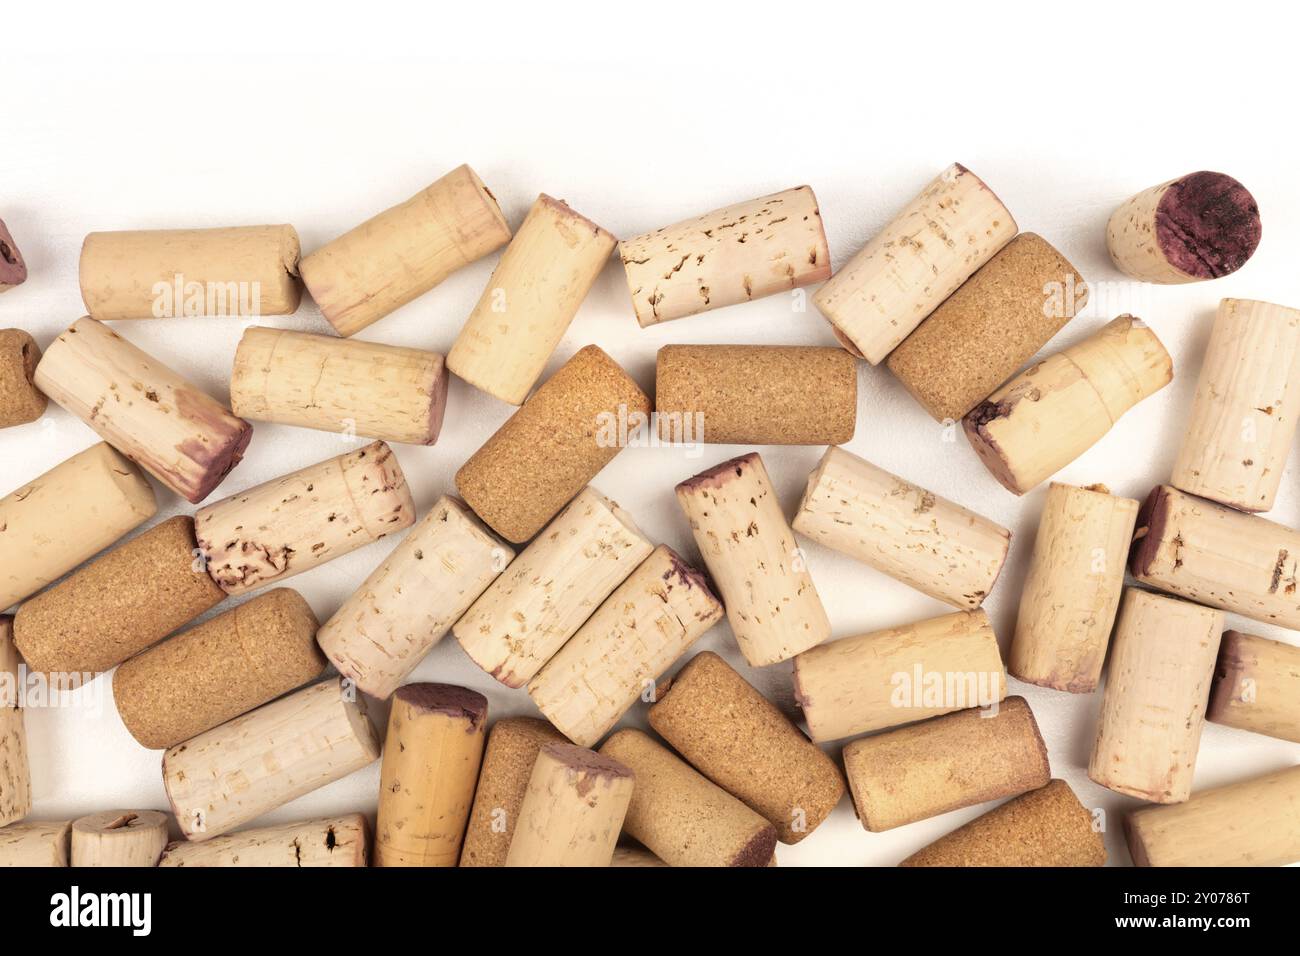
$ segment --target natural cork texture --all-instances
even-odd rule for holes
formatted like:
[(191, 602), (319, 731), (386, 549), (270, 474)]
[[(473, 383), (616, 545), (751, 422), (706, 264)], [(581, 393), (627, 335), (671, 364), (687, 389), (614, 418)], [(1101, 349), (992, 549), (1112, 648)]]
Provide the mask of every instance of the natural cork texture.
[(19, 697), (21, 660), (12, 640), (12, 618), (0, 615), (0, 828), (25, 818), (31, 807), (31, 789), (24, 720)]
[(695, 656), (676, 676), (649, 711), (649, 725), (699, 771), (775, 825), (781, 843), (794, 844), (805, 838), (823, 822), (845, 794), (844, 778), (835, 762), (814, 744), (771, 703), (716, 654), (706, 651)]
[(1017, 797), (950, 833), (909, 857), (899, 865), (907, 867), (1088, 867), (1105, 865), (1106, 857), (1103, 836), (1092, 815), (1079, 801), (1067, 783), (1056, 778), (1043, 787)]
[(173, 746), (251, 710), (320, 676), (326, 663), (314, 640), (318, 622), (309, 605), (296, 591), (283, 588), (260, 595), (124, 663), (114, 674), (113, 691), (117, 709), (128, 731), (144, 747), (157, 750)]
[(1212, 722), (1293, 742), (1300, 743), (1300, 646), (1229, 630), (1223, 635), (1206, 717)]
[(245, 830), (201, 843), (173, 842), (167, 846), (158, 864), (162, 867), (273, 867), (286, 868), (367, 867), (370, 853), (369, 827), (364, 815), (358, 813), (340, 817)]
[(15, 619), (16, 640), (31, 668), (44, 673), (95, 674), (107, 671), (153, 645), (224, 599), (226, 595), (207, 575), (197, 553), (193, 519), (175, 515), (73, 573), (69, 578), (22, 604)]
[(55, 822), (28, 822), (16, 823), (0, 829), (0, 868), (17, 867), (69, 867), (71, 821)]
[(168, 818), (166, 814), (153, 810), (108, 810), (86, 816), (72, 822), (70, 864), (74, 867), (153, 867), (157, 865), (162, 852), (168, 841)]
[(840, 444), (853, 439), (857, 410), (857, 361), (842, 349), (805, 346), (672, 345), (661, 348), (657, 356), (655, 401), (660, 440), (667, 442), (726, 444), (809, 445)]
[(28, 269), (17, 244), (3, 221), (0, 219), (0, 294), (8, 291), (26, 281), (28, 274)]
[(43, 415), (48, 405), (48, 399), (34, 384), (33, 379), (36, 367), (41, 357), (40, 349), (31, 335), (21, 329), (2, 329), (0, 333), (0, 429), (36, 421)]
[(1021, 697), (1007, 697), (995, 711), (969, 709), (851, 742), (844, 749), (845, 768), (858, 816), (867, 831), (881, 832), (970, 806), (1015, 795), (1046, 786), (1051, 779), (1046, 747), (1028, 703)]
[(1045, 240), (1033, 233), (1022, 233), (1013, 239), (948, 298), (889, 355), (886, 366), (936, 421), (959, 420), (1017, 371), (1088, 303), (1088, 288), (1072, 264)]
[(455, 482), (461, 496), (486, 523), (514, 544), (528, 541), (606, 465), (617, 455), (640, 421), (648, 420), (652, 404), (633, 380), (602, 349), (590, 344), (567, 361), (456, 473)]

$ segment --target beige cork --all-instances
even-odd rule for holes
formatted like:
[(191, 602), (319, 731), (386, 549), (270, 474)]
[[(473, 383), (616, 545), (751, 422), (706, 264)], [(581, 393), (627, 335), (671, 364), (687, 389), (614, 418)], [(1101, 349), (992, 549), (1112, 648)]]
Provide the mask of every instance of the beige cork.
[(805, 185), (720, 209), (624, 241), (618, 246), (638, 323), (643, 327), (784, 292), (825, 280), (830, 274), (830, 258), (818, 204), (812, 188)]
[(72, 822), (70, 864), (75, 867), (155, 867), (168, 841), (168, 818), (166, 814), (152, 810), (108, 810), (89, 815)]
[(1024, 793), (1047, 785), (1051, 779), (1047, 751), (1034, 716), (1023, 697), (1008, 697), (994, 710), (968, 709), (854, 741), (844, 747), (845, 769), (859, 819), (868, 831), (881, 832), (970, 806)]
[(223, 228), (105, 232), (89, 233), (82, 246), (79, 268), (81, 294), (89, 316), (99, 321), (200, 316), (252, 317), (293, 314), (300, 304), (301, 288), (298, 278), (300, 247), (298, 234), (291, 225), (261, 225)]
[(28, 274), (27, 266), (17, 244), (4, 222), (0, 219), (0, 294), (7, 292), (26, 281)]
[(613, 867), (666, 867), (669, 865), (657, 857), (647, 849), (629, 844), (620, 844), (615, 849), (612, 860), (609, 865)]
[(724, 867), (764, 867), (771, 860), (778, 837), (775, 828), (763, 817), (715, 785), (646, 734), (626, 728), (613, 734), (600, 748), (600, 753), (627, 766), (634, 773), (636, 782), (624, 825), (625, 832), (671, 866)]
[(498, 720), (489, 733), (459, 861), (461, 867), (501, 867), (505, 865), (519, 812), (540, 750), (547, 744), (565, 742), (564, 736), (547, 722), (533, 718), (512, 717)]
[(209, 574), (227, 594), (238, 595), (292, 577), (411, 526), (415, 520), (415, 506), (397, 457), (387, 444), (379, 440), (360, 449), (321, 462), (201, 508), (195, 514), (196, 537), (206, 559)]
[(1112, 643), (1106, 686), (1088, 773), (1093, 781), (1112, 790), (1157, 803), (1179, 803), (1189, 799), (1205, 712), (1223, 627), (1222, 612), (1131, 587), (1125, 592)]
[(13, 867), (69, 867), (71, 821), (58, 822), (25, 822), (12, 824), (0, 829), (0, 868)]
[(247, 328), (237, 348), (230, 383), (231, 407), (242, 417), (338, 433), (420, 445), (435, 445), (443, 423), (449, 381), (441, 354), (425, 350), (261, 327)]
[(1088, 301), (1088, 288), (1072, 264), (1045, 240), (1033, 233), (1020, 233), (935, 310), (888, 356), (887, 367), (929, 414), (939, 422), (959, 420), (1010, 377), (1080, 311)]
[(168, 844), (159, 862), (159, 867), (281, 867), (285, 868), (364, 867), (368, 865), (370, 846), (369, 828), (365, 817), (358, 813), (345, 816), (245, 830), (200, 843), (181, 841)]
[(542, 193), (536, 201), (503, 254), (487, 286), (447, 356), (448, 369), (484, 392), (516, 406), (523, 403), (612, 253), (616, 238), (560, 201)]
[(166, 749), (249, 711), (320, 676), (327, 664), (314, 640), (318, 622), (308, 603), (295, 591), (281, 587), (258, 596), (127, 661), (114, 673), (113, 692), (119, 716), (136, 741), (148, 749)]
[(1021, 593), (1016, 628), (1008, 660), (1008, 672), (1021, 681), (1072, 693), (1090, 693), (1097, 688), (1122, 589), (1127, 555), (1139, 509), (1138, 501), (1111, 495), (1103, 486), (1079, 487), (1052, 482), (1047, 492), (1027, 576)]
[(575, 354), (456, 471), (455, 482), (462, 497), (484, 521), (513, 544), (531, 539), (621, 450), (649, 418), (651, 402), (626, 372), (599, 348), (591, 344)]
[(33, 379), (36, 367), (41, 357), (40, 349), (31, 335), (21, 329), (2, 329), (0, 333), (0, 429), (36, 421), (43, 415), (48, 405), (48, 398), (35, 386)]
[(692, 766), (772, 823), (782, 843), (795, 844), (808, 837), (827, 817), (845, 794), (845, 780), (836, 763), (789, 721), (785, 715), (716, 654), (706, 651), (697, 655), (680, 670), (649, 710), (649, 724)]
[(227, 595), (210, 579), (198, 554), (193, 518), (180, 514), (162, 522), (83, 567), (58, 584), (22, 604), (15, 618), (15, 638), (31, 669), (48, 674), (96, 674), (107, 671), (160, 641), (178, 628), (221, 602)]
[(300, 267), (303, 282), (321, 311), (340, 336), (350, 336), (435, 287), (455, 271), (507, 244), (512, 233), (494, 197), (468, 165), (461, 165), (408, 200), (377, 215), (303, 258)]
[(726, 444), (805, 445), (840, 444), (853, 439), (857, 410), (857, 362), (842, 349), (808, 346), (699, 345), (669, 345), (659, 350), (656, 367), (656, 416), (659, 438), (664, 442)]
[(975, 707), (990, 707), (1006, 697), (1006, 680), (996, 637), (987, 614), (983, 609), (943, 615), (899, 627), (838, 640), (798, 655), (794, 663), (794, 689), (813, 741), (825, 742)]
[(1300, 743), (1300, 646), (1229, 630), (1223, 635), (1206, 715), (1208, 720), (1223, 725)]
[(25, 727), (20, 694), (22, 661), (12, 640), (12, 618), (0, 615), (0, 828), (25, 818), (31, 807), (31, 786)]
[(484, 749), (488, 704), (484, 695), (462, 687), (444, 684), (418, 683), (403, 685), (393, 696), (382, 764), (375, 847), (375, 865), (383, 867), (455, 867), (459, 859)]
[(1105, 865), (1106, 853), (1102, 832), (1091, 812), (1083, 806), (1065, 780), (1055, 779), (1045, 786), (1016, 797), (948, 834), (904, 860), (900, 865), (906, 867), (1096, 867)]

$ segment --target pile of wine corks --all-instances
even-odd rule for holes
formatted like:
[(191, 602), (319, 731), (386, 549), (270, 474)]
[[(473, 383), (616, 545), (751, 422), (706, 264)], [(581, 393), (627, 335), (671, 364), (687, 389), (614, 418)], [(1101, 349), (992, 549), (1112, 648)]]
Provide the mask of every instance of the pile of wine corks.
[[(1174, 362), (1155, 330), (1135, 315), (1104, 315), (1072, 259), (1085, 245), (1025, 232), (985, 180), (956, 163), (917, 180), (919, 192), (833, 274), (820, 203), (809, 185), (730, 203), (671, 225), (595, 223), (585, 196), (502, 204), (472, 169), (462, 165), (305, 254), (292, 224), (91, 233), (82, 246), (78, 282), (87, 314), (42, 343), (22, 328), (0, 328), (0, 426), (29, 436), (52, 400), (103, 439), (60, 462), (46, 461), (0, 501), (0, 618), (0, 866), (770, 867), (783, 846), (813, 847), (853, 811), (864, 831), (914, 834), (919, 823), (947, 819), (948, 833), (900, 860), (903, 866), (1101, 866), (1108, 858), (1102, 788), (1124, 796), (1128, 854), (1138, 866), (1272, 864), (1300, 861), (1297, 768), (1198, 790), (1194, 776), (1205, 723), (1300, 743), (1300, 644), (1245, 622), (1300, 630), (1300, 532), (1264, 517), (1280, 495), (1300, 410), (1300, 309), (1239, 298), (1219, 302), (1172, 470), (1143, 500), (1119, 473), (1082, 485), (1052, 479), (1104, 442), (1120, 448), (1124, 417), (1171, 382)], [(1243, 185), (1222, 173), (1195, 172), (1135, 194), (1113, 213), (1105, 235), (1116, 267), (1157, 284), (1210, 280), (1242, 269), (1261, 239), (1259, 208)], [(43, 787), (26, 736), (41, 710), (24, 696), (33, 679), (59, 691), (109, 685), (124, 734), (163, 755), (157, 809), (103, 807), (78, 819), (41, 820)], [(665, 343), (660, 329), (655, 366), (570, 333), (612, 259), (627, 282), (626, 321), (644, 328), (776, 296), (801, 313), (808, 298), (828, 322), (821, 344)], [(897, 384), (949, 435), (961, 429), (992, 480), (940, 496), (922, 462), (889, 471), (877, 465), (858, 408)], [(228, 321), (234, 353), (227, 398), (134, 345), (131, 324), (192, 316)], [(383, 319), (498, 251), (475, 305), (447, 329), (448, 354), (384, 340)], [(850, 634), (828, 612), (826, 566), (841, 559), (919, 592), (933, 607)], [(416, 449), (466, 425), (453, 375), (501, 408), (500, 425), (429, 494)], [(229, 476), (259, 445), (251, 421), (338, 434), (342, 447), (259, 483)], [(373, 544), (363, 572), (334, 607), (314, 609), (289, 580)], [(1090, 759), (1049, 746), (1039, 717), (1097, 692)], [(263, 817), (362, 771), (374, 798), (316, 818)], [(984, 516), (998, 485), (1021, 497), (1035, 522), (1016, 563), (1011, 529)], [(682, 460), (672, 490), (627, 481), (650, 455)], [(21, 285), (28, 267), (0, 221), (0, 293)], [(260, 321), (298, 312), (307, 290), (324, 322), (300, 332)], [(994, 594), (1017, 596), (1014, 629), (999, 635), (986, 604)], [(460, 654), (475, 665), (466, 685), (435, 679)], [(672, 522), (652, 521), (647, 501), (666, 506)], [(628, 448), (619, 476), (604, 469)]]

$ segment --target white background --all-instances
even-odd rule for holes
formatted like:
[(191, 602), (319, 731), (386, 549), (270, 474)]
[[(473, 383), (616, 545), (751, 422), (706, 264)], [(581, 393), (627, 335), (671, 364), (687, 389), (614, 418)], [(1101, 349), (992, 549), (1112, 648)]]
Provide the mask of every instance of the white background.
[[(1054, 16), (1037, 3), (990, 10), (974, 5), (683, 4), (300, 5), (230, 3), (7, 8), (0, 150), (0, 210), (29, 262), (29, 283), (0, 298), (0, 327), (25, 327), (44, 345), (83, 312), (77, 282), (78, 249), (87, 231), (292, 222), (308, 252), (466, 161), (479, 171), (516, 227), (539, 191), (552, 193), (621, 237), (804, 182), (817, 190), (836, 268), (950, 161), (966, 163), (1000, 195), (1024, 230), (1043, 234), (1095, 284), (1122, 280), (1105, 253), (1103, 225), (1116, 204), (1140, 189), (1201, 168), (1225, 171), (1245, 182), (1261, 205), (1265, 236), (1256, 257), (1236, 275), (1207, 284), (1120, 290), (1059, 333), (1050, 351), (1080, 339), (1126, 308), (1149, 321), (1175, 358), (1174, 384), (1141, 405), (1057, 478), (1139, 498), (1169, 476), (1217, 299), (1229, 295), (1298, 305), (1294, 32), (1244, 4), (1086, 4)], [(1045, 489), (1016, 500), (989, 477), (961, 436), (950, 442), (883, 368), (860, 367), (859, 426), (849, 449), (1013, 529), (1010, 561), (987, 605), (1006, 652)], [(60, 818), (108, 808), (166, 808), (157, 754), (136, 746), (106, 700), (103, 713), (33, 711), (28, 714), (36, 818)], [(816, 310), (798, 314), (784, 295), (642, 330), (636, 325), (618, 262), (611, 261), (553, 358), (547, 374), (585, 344), (597, 342), (651, 391), (656, 349), (672, 342), (834, 344)], [(747, 448), (711, 445), (700, 458), (679, 449), (627, 449), (593, 483), (628, 509), (651, 538), (696, 554), (671, 490), (676, 481)], [(946, 612), (945, 606), (824, 548), (808, 547), (813, 574), (839, 638)], [(1138, 803), (1089, 783), (1085, 769), (1101, 695), (1068, 695), (1011, 682), (1031, 703), (1047, 741), (1054, 775), (1066, 778), (1087, 806), (1107, 809), (1111, 862), (1128, 864), (1119, 817)], [(442, 440), (433, 448), (395, 446), (422, 514), (512, 409), (454, 380)], [(878, 835), (863, 831), (846, 799), (820, 831), (778, 853), (780, 864), (890, 864), (990, 807), (968, 809)], [(123, 335), (224, 401), (240, 322), (200, 319), (116, 324)], [(358, 336), (446, 352), (487, 281), (493, 255)], [(86, 426), (53, 405), (42, 422), (0, 431), (0, 495), (97, 440)], [(256, 422), (249, 453), (214, 499), (352, 448), (336, 435)], [(1207, 724), (1195, 777), (1198, 790), (1296, 763), (1296, 745)], [(326, 619), (394, 545), (387, 540), (290, 581)], [(447, 638), (413, 678), (463, 683), (487, 694), (493, 717), (534, 712), (526, 693), (497, 686)], [(379, 764), (268, 815), (279, 821), (375, 806)], [(822, 448), (761, 449), (789, 513)], [(744, 673), (785, 707), (791, 702), (788, 664)], [(1272, 518), (1299, 525), (1294, 454)], [(326, 333), (329, 328), (307, 300), (298, 314), (266, 324)], [(742, 664), (725, 623), (698, 643)], [(1229, 617), (1229, 625), (1294, 642), (1296, 634)], [(159, 519), (190, 508), (159, 486)]]

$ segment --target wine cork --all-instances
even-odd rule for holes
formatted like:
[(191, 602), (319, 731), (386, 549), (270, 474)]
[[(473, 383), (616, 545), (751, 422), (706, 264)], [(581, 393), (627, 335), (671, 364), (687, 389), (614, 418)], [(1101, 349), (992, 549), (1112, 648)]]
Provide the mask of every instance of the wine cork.
[(1097, 688), (1122, 590), (1127, 555), (1139, 509), (1138, 501), (1111, 495), (1104, 486), (1079, 487), (1052, 482), (1047, 492), (1029, 570), (1021, 594), (1015, 632), (1008, 661), (1008, 671), (1021, 681), (1072, 693), (1090, 693)]
[(1250, 300), (1222, 299), (1219, 304), (1186, 427), (1169, 484), (1182, 490), (1248, 512), (1268, 511), (1273, 507), (1300, 417), (1300, 310)]
[(494, 198), (469, 166), (461, 165), (408, 200), (377, 215), (302, 259), (302, 280), (324, 316), (341, 336), (350, 336), (437, 286), (453, 272), (491, 253), (509, 241), (511, 231)]
[(677, 485), (676, 494), (709, 571), (720, 592), (734, 636), (747, 661), (754, 667), (784, 661), (830, 637), (829, 620), (759, 454), (751, 453), (717, 465)]
[(973, 609), (982, 605), (998, 579), (1010, 547), (1011, 531), (965, 508), (906, 481), (841, 448), (830, 447), (810, 476), (792, 525), (796, 532), (818, 543), (845, 554), (956, 608)]
[(560, 201), (542, 193), (536, 201), (503, 254), (485, 290), (447, 356), (447, 366), (453, 373), (481, 390), (511, 404), (522, 405), (608, 260), (617, 240), (613, 236)]
[(462, 867), (504, 867), (524, 797), (540, 750), (546, 744), (566, 742), (563, 735), (545, 721), (533, 718), (513, 717), (498, 720), (489, 733), (459, 862)]
[(888, 357), (887, 367), (919, 403), (936, 421), (957, 421), (1013, 375), (1088, 303), (1088, 287), (1073, 265), (1044, 239), (1033, 233), (1020, 233), (1007, 244), (925, 319)]
[(41, 390), (177, 494), (194, 504), (203, 501), (241, 460), (252, 433), (252, 426), (164, 365), (95, 320), (82, 317), (50, 344), (35, 371), (34, 381)]
[(296, 230), (289, 224), (219, 228), (106, 232), (89, 233), (82, 246), (79, 269), (80, 291), (89, 316), (99, 321), (197, 316), (250, 317), (293, 314), (302, 299), (298, 275), (300, 244)]
[(1223, 725), (1300, 743), (1300, 647), (1231, 630), (1223, 634), (1206, 716), (1208, 720)]
[(1204, 720), (1205, 710), (1223, 627), (1222, 612), (1134, 588), (1128, 588), (1122, 605), (1112, 644), (1108, 677), (1088, 772), (1093, 781), (1112, 790), (1157, 803), (1176, 803), (1188, 800)]
[(21, 329), (2, 329), (0, 333), (0, 429), (27, 423), (40, 419), (46, 409), (49, 399), (34, 385), (33, 376), (41, 357), (40, 349), (31, 335)]
[(232, 408), (239, 416), (320, 430), (421, 445), (435, 445), (443, 423), (449, 381), (441, 354), (423, 350), (254, 326), (245, 331), (236, 352), (230, 386)]
[(69, 863), (69, 851), (71, 822), (31, 822), (15, 823), (0, 829), (0, 867), (67, 867)]
[(113, 691), (118, 712), (129, 733), (145, 748), (161, 750), (195, 737), (319, 677), (327, 664), (314, 640), (318, 622), (308, 603), (294, 590), (279, 588), (258, 596), (125, 662), (114, 674)]
[(844, 747), (845, 769), (859, 819), (868, 831), (881, 832), (967, 807), (1045, 787), (1051, 780), (1047, 751), (1032, 712), (1023, 697), (1007, 697), (994, 713), (968, 709), (854, 741)]
[(1055, 778), (1045, 786), (1016, 797), (948, 834), (904, 860), (900, 865), (906, 867), (1089, 867), (1104, 866), (1106, 858), (1103, 836), (1092, 815), (1081, 803), (1066, 782)]
[(704, 575), (684, 562), (671, 548), (661, 545), (621, 584), (529, 684), (529, 694), (542, 713), (572, 741), (587, 748), (595, 745), (691, 644), (723, 618), (723, 606), (713, 594)]
[(1026, 493), (1075, 460), (1103, 437), (1125, 412), (1169, 383), (1173, 375), (1172, 360), (1155, 334), (1141, 321), (1126, 314), (1110, 322), (1092, 336), (1036, 364), (1010, 380), (972, 410), (963, 420), (963, 429), (973, 449), (996, 480), (1015, 495)]
[(1250, 515), (1191, 496), (1163, 484), (1153, 489), (1139, 512), (1129, 567), (1134, 578), (1143, 583), (1200, 604), (1293, 629), (1300, 629), (1300, 596), (1297, 592), (1300, 557), (1300, 532), (1258, 516)]
[(507, 854), (506, 867), (609, 867), (634, 790), (634, 776), (626, 766), (611, 758), (572, 744), (550, 744), (541, 747), (520, 809), (519, 820)]
[(390, 696), (515, 557), (514, 551), (497, 538), (460, 501), (444, 495), (318, 632), (317, 642), (334, 665), (363, 691), (381, 700)]
[(1240, 867), (1286, 866), (1300, 861), (1300, 766), (1293, 767), (1195, 794), (1188, 802), (1172, 806), (1144, 807), (1129, 814), (1125, 821), (1127, 841), (1134, 864), (1143, 867)]
[(24, 720), (21, 705), (21, 693), (22, 663), (12, 639), (12, 618), (0, 614), (0, 828), (25, 818), (31, 807), (31, 789)]
[(171, 807), (185, 839), (200, 842), (227, 833), (276, 808), (373, 763), (380, 756), (380, 742), (360, 696), (339, 677), (297, 691), (167, 750), (162, 760), (163, 780)]
[(857, 406), (857, 362), (842, 349), (804, 346), (670, 345), (659, 350), (656, 368), (656, 417), (661, 441), (683, 443), (801, 445), (839, 444), (851, 440), (855, 431)]
[(1008, 210), (973, 172), (955, 163), (938, 176), (819, 290), (813, 301), (831, 323), (844, 346), (876, 366), (929, 315), (1017, 234), (1017, 225)]
[(168, 819), (165, 814), (152, 810), (127, 811), (109, 810), (85, 816), (73, 822), (71, 828), (71, 865), (75, 867), (155, 867), (168, 841)]
[(618, 247), (639, 326), (643, 327), (751, 300), (823, 281), (830, 276), (830, 258), (818, 204), (811, 187), (805, 185), (720, 209), (623, 241)]
[(0, 537), (0, 610), (30, 596), (108, 546), (155, 514), (157, 506), (152, 486), (137, 467), (105, 443), (98, 443), (66, 460), (0, 500), (0, 526), (6, 529)]
[(282, 867), (287, 868), (366, 867), (369, 859), (369, 833), (365, 817), (358, 813), (340, 817), (246, 830), (198, 843), (181, 841), (168, 844), (159, 862), (159, 867)]
[(991, 707), (1006, 697), (1006, 681), (997, 641), (986, 611), (979, 610), (949, 614), (882, 631), (837, 640), (799, 655), (794, 662), (794, 689), (813, 741), (825, 742), (975, 707)]
[(467, 656), (494, 678), (509, 687), (523, 687), (556, 654), (603, 602), (654, 549), (619, 506), (590, 487), (584, 489), (486, 590), (452, 628)]
[(650, 414), (650, 401), (634, 382), (603, 350), (591, 344), (575, 354), (456, 472), (455, 483), (462, 497), (486, 523), (512, 543), (527, 542), (619, 452)]
[(18, 246), (4, 222), (0, 219), (0, 294), (8, 291), (26, 281), (28, 274), (27, 266)]
[(845, 780), (835, 763), (717, 654), (705, 651), (695, 656), (658, 695), (649, 712), (649, 725), (696, 769), (772, 823), (782, 844), (799, 843), (821, 824), (845, 795)]
[(627, 766), (635, 776), (635, 786), (624, 824), (625, 832), (671, 866), (728, 867), (763, 867), (771, 860), (777, 839), (776, 829), (764, 818), (714, 784), (641, 731), (626, 729), (614, 733), (602, 746), (598, 752)]
[(1185, 283), (1222, 277), (1236, 271), (1252, 256), (1263, 234), (1258, 205), (1243, 185), (1228, 175), (1203, 170), (1152, 187), (1121, 203), (1109, 220), (1105, 234), (1111, 258), (1120, 270), (1138, 280), (1167, 284)]
[(70, 577), (22, 604), (15, 618), (15, 638), (31, 669), (47, 674), (83, 675), (103, 673), (158, 642), (181, 626), (220, 603), (226, 595), (205, 572), (196, 544), (193, 519), (184, 514), (164, 521), (74, 572)]
[(643, 848), (625, 844), (619, 844), (615, 849), (613, 857), (609, 865), (613, 867), (666, 867), (669, 866), (648, 850)]
[(208, 573), (227, 594), (238, 595), (299, 574), (411, 526), (415, 520), (414, 501), (394, 452), (381, 440), (360, 449), (331, 458), (201, 508), (195, 514), (196, 539), (207, 561)]
[(393, 696), (383, 760), (376, 832), (375, 865), (383, 867), (455, 867), (459, 858), (483, 754), (488, 704), (481, 693), (448, 684), (419, 683), (404, 685)]

